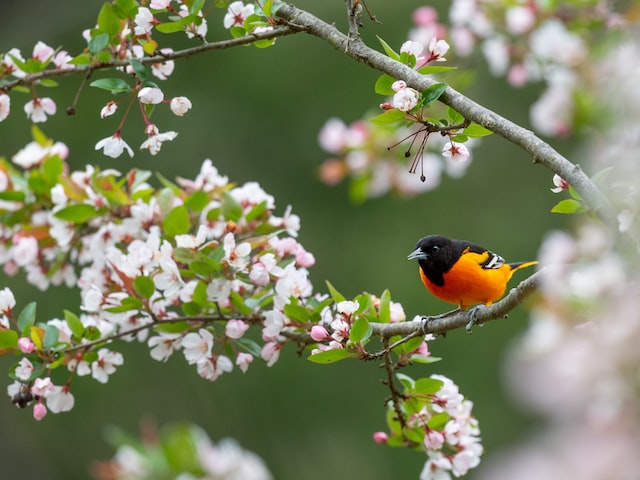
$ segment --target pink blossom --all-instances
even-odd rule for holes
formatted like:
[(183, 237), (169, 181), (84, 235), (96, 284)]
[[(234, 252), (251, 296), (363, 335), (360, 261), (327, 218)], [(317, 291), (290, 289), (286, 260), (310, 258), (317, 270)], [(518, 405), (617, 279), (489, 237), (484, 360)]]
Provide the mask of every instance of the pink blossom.
[(273, 342), (267, 342), (263, 347), (261, 351), (261, 355), (262, 359), (266, 361), (268, 367), (272, 366), (276, 363), (279, 358), (281, 346), (279, 343)]
[(560, 193), (560, 192), (569, 188), (569, 183), (557, 174), (554, 174), (553, 178), (553, 182), (555, 186), (555, 187), (550, 189), (552, 192), (556, 193)]
[(48, 97), (42, 98), (35, 98), (26, 103), (24, 107), (24, 110), (28, 117), (33, 123), (42, 123), (47, 121), (47, 115), (54, 115), (56, 112), (56, 104), (52, 99)]
[(150, 349), (150, 355), (155, 360), (164, 362), (171, 356), (175, 349), (179, 347), (181, 343), (181, 335), (177, 333), (169, 333), (161, 332), (157, 335), (149, 338), (147, 344)]
[(249, 365), (253, 360), (254, 359), (253, 355), (243, 352), (239, 352), (236, 358), (236, 364), (240, 369), (245, 374), (248, 369)]
[(114, 114), (116, 111), (118, 107), (118, 103), (114, 101), (110, 101), (101, 109), (100, 114), (100, 118), (105, 118)]
[(34, 396), (38, 396), (43, 397), (47, 394), (47, 392), (54, 388), (53, 384), (50, 377), (46, 377), (44, 378), (36, 378), (32, 387), (31, 388), (31, 392)]
[(374, 432), (373, 436), (373, 440), (377, 443), (380, 444), (384, 444), (388, 442), (389, 436), (386, 432), (378, 431), (379, 432)]
[(427, 62), (434, 61), (445, 61), (446, 59), (444, 56), (448, 51), (450, 47), (448, 43), (444, 40), (439, 40), (434, 36), (429, 43), (429, 52), (430, 56)]
[(227, 233), (223, 240), (224, 255), (223, 260), (233, 267), (241, 270), (246, 268), (249, 262), (247, 258), (251, 252), (251, 246), (248, 242), (243, 242), (236, 246), (235, 238), (232, 233)]
[(140, 36), (150, 33), (156, 21), (153, 16), (153, 15), (149, 9), (145, 7), (139, 7), (136, 15), (134, 19), (135, 26), (134, 31), (135, 35)]
[(468, 160), (470, 156), (470, 152), (464, 144), (450, 141), (443, 146), (442, 151), (443, 156), (460, 162), (464, 162)]
[(38, 242), (35, 237), (29, 236), (25, 236), (14, 240), (14, 246), (12, 250), (16, 263), (21, 266), (25, 266), (36, 261), (39, 251)]
[(158, 10), (165, 9), (169, 7), (171, 3), (172, 0), (151, 0), (150, 4), (150, 8)]
[(164, 99), (164, 95), (161, 89), (157, 87), (143, 87), (138, 93), (138, 98), (142, 104), (157, 104), (161, 103)]
[(43, 419), (46, 415), (47, 414), (47, 410), (45, 406), (42, 402), (42, 400), (39, 401), (39, 402), (34, 405), (33, 414), (35, 420), (39, 421)]
[(398, 91), (394, 94), (391, 104), (397, 109), (403, 112), (408, 112), (417, 106), (418, 102), (420, 98), (420, 93), (416, 90), (412, 88), (407, 87)]
[(103, 153), (107, 156), (113, 158), (117, 158), (126, 150), (130, 157), (134, 157), (134, 153), (130, 146), (123, 140), (119, 132), (115, 132), (112, 136), (108, 137), (102, 139), (96, 143), (95, 148), (97, 150), (103, 149)]
[(148, 149), (151, 155), (156, 155), (161, 149), (163, 143), (167, 141), (171, 141), (177, 137), (177, 132), (173, 131), (169, 131), (160, 133), (155, 125), (152, 125), (153, 129), (146, 140), (141, 144), (140, 148), (141, 150)]
[(69, 55), (67, 51), (61, 49), (53, 58), (53, 62), (57, 69), (66, 69), (73, 68), (73, 65), (69, 63), (73, 58)]
[(435, 8), (427, 6), (423, 6), (417, 8), (412, 15), (412, 19), (415, 25), (420, 26), (428, 26), (432, 24), (437, 22), (438, 16), (437, 10)]
[(234, 339), (238, 339), (242, 337), (247, 330), (248, 330), (249, 326), (245, 321), (232, 319), (227, 322), (225, 330), (225, 335), (230, 338)]
[(189, 364), (193, 364), (207, 360), (211, 354), (214, 342), (214, 337), (207, 329), (201, 329), (197, 332), (191, 332), (185, 335), (182, 341), (183, 353)]
[(69, 392), (69, 388), (66, 384), (65, 386), (55, 386), (47, 392), (45, 396), (48, 409), (55, 413), (68, 412), (73, 408), (75, 401), (74, 396)]
[(391, 86), (392, 90), (395, 92), (397, 92), (407, 87), (407, 85), (405, 81), (403, 80), (396, 80)]
[(54, 53), (54, 49), (41, 41), (38, 41), (34, 47), (32, 55), (32, 58), (42, 63), (49, 61), (52, 57)]
[(6, 119), (8, 116), (10, 112), (10, 96), (4, 93), (0, 93), (0, 122)]
[(321, 342), (326, 340), (330, 340), (332, 338), (329, 334), (325, 327), (321, 325), (314, 325), (311, 329), (310, 334), (311, 338), (317, 342)]
[(425, 56), (423, 55), (424, 47), (422, 43), (417, 41), (408, 40), (401, 45), (400, 52), (402, 53), (406, 53), (415, 57), (416, 61), (416, 66), (424, 65), (425, 61)]
[(519, 5), (515, 5), (506, 10), (505, 18), (507, 30), (514, 35), (521, 35), (531, 30), (535, 24), (536, 20), (535, 12), (533, 10), (530, 6)]
[(4, 287), (0, 292), (0, 312), (10, 314), (11, 310), (16, 304), (15, 298), (13, 293), (9, 287)]
[(427, 430), (425, 434), (424, 441), (424, 445), (425, 449), (430, 450), (440, 450), (443, 446), (445, 439), (444, 435), (440, 432), (427, 427)]
[(336, 311), (345, 315), (350, 316), (357, 311), (360, 307), (359, 302), (355, 301), (341, 301), (336, 304)]
[[(164, 62), (155, 63), (151, 65), (151, 70), (153, 75), (162, 80), (166, 80), (173, 72), (175, 68), (175, 63), (173, 60), (169, 60)], [(173, 52), (173, 48), (163, 48), (159, 50), (159, 54), (165, 55), (169, 54)]]
[(98, 352), (98, 359), (92, 362), (91, 366), (92, 370), (92, 375), (94, 379), (103, 384), (108, 382), (108, 376), (116, 372), (116, 367), (122, 365), (124, 362), (123, 356), (118, 352), (113, 352), (105, 348), (101, 348)]
[(318, 135), (318, 143), (326, 152), (337, 154), (341, 154), (346, 145), (346, 138), (348, 133), (346, 124), (338, 118), (330, 118), (325, 122)]
[(244, 5), (243, 1), (235, 1), (230, 4), (223, 20), (224, 27), (228, 29), (235, 26), (243, 26), (245, 21), (249, 16), (254, 14), (255, 9), (253, 4)]
[(6, 69), (5, 74), (12, 75), (17, 78), (23, 78), (26, 74), (26, 72), (22, 71), (18, 66), (14, 60), (14, 57), (21, 62), (25, 61), (21, 54), (20, 50), (16, 48), (11, 48), (5, 55), (3, 59)]
[(27, 358), (23, 357), (20, 361), (16, 367), (14, 371), (15, 377), (21, 380), (25, 381), (29, 380), (32, 374), (34, 369), (33, 365)]
[(190, 100), (186, 97), (182, 96), (178, 96), (171, 99), (170, 106), (171, 111), (178, 116), (182, 116), (188, 111), (192, 108), (192, 104)]
[(22, 337), (18, 339), (18, 347), (22, 353), (28, 354), (33, 352), (35, 348), (35, 344), (28, 338), (26, 337)]

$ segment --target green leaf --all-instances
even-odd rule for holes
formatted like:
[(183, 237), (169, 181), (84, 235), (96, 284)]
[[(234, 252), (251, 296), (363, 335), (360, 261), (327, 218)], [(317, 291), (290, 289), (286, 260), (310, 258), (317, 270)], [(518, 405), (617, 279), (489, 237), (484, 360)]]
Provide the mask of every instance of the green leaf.
[(446, 89), (448, 85), (441, 83), (437, 83), (432, 85), (422, 92), (422, 96), (421, 103), (424, 106), (428, 106), (439, 98)]
[(379, 314), (379, 321), (382, 323), (390, 323), (390, 308), (391, 296), (390, 292), (387, 288), (382, 294), (380, 299)]
[(414, 388), (415, 382), (412, 378), (405, 374), (401, 373), (396, 373), (396, 377), (404, 387), (407, 391), (411, 392)]
[(419, 73), (424, 75), (440, 73), (454, 70), (458, 67), (443, 66), (439, 66), (425, 65), (417, 70)]
[(244, 301), (243, 297), (236, 292), (231, 290), (230, 296), (230, 300), (233, 307), (240, 313), (246, 315), (253, 313), (253, 311)]
[(33, 140), (41, 146), (45, 146), (50, 143), (50, 140), (38, 126), (34, 124), (31, 128), (31, 133)]
[(290, 303), (284, 306), (284, 313), (286, 317), (294, 321), (299, 322), (305, 322), (309, 321), (310, 315), (310, 311), (302, 305), (297, 305)]
[(346, 299), (341, 293), (337, 291), (333, 285), (328, 281), (326, 281), (326, 282), (329, 292), (330, 295), (336, 303), (343, 301), (347, 300)]
[(126, 92), (130, 90), (130, 86), (125, 80), (117, 78), (102, 78), (94, 81), (90, 83), (90, 86), (101, 89), (109, 91), (112, 93), (121, 93)]
[(17, 349), (18, 334), (15, 330), (0, 330), (0, 349)]
[(171, 210), (166, 216), (163, 222), (163, 231), (168, 235), (172, 237), (176, 235), (185, 234), (189, 232), (191, 225), (188, 209), (183, 205), (178, 205)]
[(52, 87), (57, 87), (59, 83), (54, 80), (49, 78), (44, 78), (39, 81), (39, 85), (43, 85), (42, 86), (51, 88)]
[(359, 317), (352, 325), (350, 331), (349, 340), (354, 343), (358, 343), (365, 342), (369, 339), (371, 335), (373, 330), (367, 319), (363, 317)]
[(195, 316), (199, 315), (202, 311), (202, 308), (200, 304), (196, 302), (187, 302), (181, 304), (181, 308), (183, 313), (187, 316)]
[(34, 324), (36, 316), (36, 302), (31, 302), (25, 306), (19, 315), (17, 321), (18, 325), (22, 332), (24, 332), (30, 327)]
[[(120, 30), (121, 25), (120, 20), (114, 11), (113, 5), (109, 2), (104, 2), (98, 15), (97, 24), (99, 30), (107, 35), (107, 41), (115, 36)], [(104, 46), (98, 49), (98, 51), (104, 49)], [(97, 52), (93, 51), (91, 52), (95, 54)]]
[(395, 93), (391, 86), (396, 80), (395, 78), (387, 74), (383, 74), (376, 80), (374, 89), (377, 94), (388, 96), (388, 95), (392, 95)]
[(253, 207), (247, 213), (245, 217), (248, 222), (249, 222), (258, 218), (264, 212), (265, 212), (267, 205), (266, 201), (263, 201)]
[(134, 16), (137, 11), (137, 6), (134, 0), (115, 0), (114, 5), (113, 3), (114, 12), (120, 19), (124, 20), (128, 20)]
[(89, 52), (93, 55), (95, 55), (99, 52), (105, 49), (105, 47), (109, 44), (110, 36), (108, 33), (102, 33), (97, 35), (91, 39), (88, 45)]
[(439, 357), (430, 356), (432, 355), (427, 356), (419, 354), (415, 354), (410, 357), (410, 361), (417, 363), (424, 364), (429, 364), (437, 362), (443, 359)]
[(141, 296), (148, 299), (155, 293), (155, 285), (152, 279), (147, 276), (139, 276), (134, 279), (133, 284), (134, 290)]
[(354, 356), (346, 349), (342, 348), (335, 349), (327, 350), (308, 356), (307, 359), (313, 363), (322, 364), (327, 364), (332, 363), (349, 358)]
[(141, 300), (137, 298), (133, 297), (126, 297), (121, 300), (121, 305), (107, 308), (104, 310), (113, 313), (121, 313), (128, 312), (134, 310), (138, 310), (142, 308), (143, 304)]
[(242, 215), (242, 207), (238, 201), (227, 191), (223, 191), (221, 201), (221, 211), (225, 219), (237, 222)]
[(443, 384), (441, 380), (430, 378), (419, 378), (415, 383), (415, 392), (425, 395), (431, 395), (436, 393), (442, 388)]
[(432, 416), (427, 422), (427, 425), (430, 429), (438, 431), (442, 431), (447, 423), (450, 419), (449, 414), (445, 412), (441, 412)]
[(460, 123), (464, 121), (464, 117), (458, 112), (454, 109), (449, 106), (446, 106), (447, 115), (450, 124), (456, 124)]
[(552, 213), (571, 214), (582, 213), (586, 211), (585, 207), (581, 203), (574, 199), (564, 199), (557, 203), (551, 210)]
[(82, 323), (77, 315), (70, 311), (65, 309), (64, 314), (65, 320), (71, 331), (74, 337), (78, 338), (82, 338), (85, 329)]
[(260, 358), (261, 354), (261, 349), (259, 345), (254, 341), (245, 337), (241, 338), (237, 339), (236, 338), (235, 343), (239, 345), (246, 351), (251, 354), (255, 357)]
[(379, 125), (385, 125), (398, 123), (406, 120), (405, 112), (399, 110), (395, 108), (391, 110), (387, 110), (382, 113), (370, 119), (371, 123)]
[(74, 204), (61, 209), (53, 214), (55, 217), (61, 220), (79, 224), (85, 223), (89, 220), (97, 216), (98, 212), (92, 205), (84, 204)]
[(144, 64), (143, 64), (137, 60), (133, 59), (129, 59), (129, 63), (133, 69), (136, 75), (139, 79), (143, 81), (147, 79), (148, 75), (148, 71)]
[(388, 56), (393, 59), (399, 61), (400, 59), (400, 55), (392, 49), (388, 43), (381, 38), (381, 37), (377, 36), (377, 38), (384, 50), (387, 55)]
[(199, 212), (203, 210), (209, 202), (209, 197), (207, 193), (202, 190), (196, 190), (188, 196), (185, 200), (185, 206), (190, 210), (197, 212)]
[[(424, 336), (418, 336), (412, 338), (398, 346), (399, 351), (406, 353), (412, 352), (419, 348), (424, 340)], [(391, 340), (394, 341), (396, 340)]]
[(91, 57), (88, 53), (83, 53), (78, 55), (68, 62), (69, 64), (76, 65), (89, 65), (91, 62)]
[(50, 349), (54, 347), (58, 342), (59, 336), (59, 332), (58, 328), (52, 325), (44, 325), (43, 328), (45, 333), (43, 340), (43, 349)]
[(478, 138), (486, 136), (491, 135), (493, 132), (482, 126), (474, 123), (470, 125), (463, 130), (463, 134), (469, 137), (474, 138)]
[(162, 33), (174, 33), (179, 32), (184, 30), (185, 23), (184, 18), (176, 21), (164, 22), (155, 26), (156, 30)]

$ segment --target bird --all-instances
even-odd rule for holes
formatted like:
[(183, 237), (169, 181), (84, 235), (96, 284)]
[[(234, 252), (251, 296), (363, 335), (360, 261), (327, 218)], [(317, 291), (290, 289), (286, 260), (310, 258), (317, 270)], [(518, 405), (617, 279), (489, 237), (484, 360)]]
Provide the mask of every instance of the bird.
[(408, 255), (408, 260), (417, 260), (421, 279), (426, 288), (436, 297), (446, 302), (457, 305), (461, 310), (466, 310), (470, 307), (482, 304), (488, 307), (503, 296), (508, 282), (516, 271), (537, 264), (537, 261), (508, 263), (500, 256), (474, 243), (464, 240), (451, 239), (441, 235), (429, 235), (422, 238), (417, 242), (415, 250)]

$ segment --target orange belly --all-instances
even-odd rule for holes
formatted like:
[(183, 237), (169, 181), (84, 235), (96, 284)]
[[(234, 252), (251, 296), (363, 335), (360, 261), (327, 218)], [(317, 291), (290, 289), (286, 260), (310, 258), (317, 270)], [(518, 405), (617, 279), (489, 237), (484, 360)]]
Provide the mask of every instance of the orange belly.
[(506, 285), (512, 274), (511, 267), (506, 264), (497, 269), (483, 269), (474, 259), (475, 255), (463, 255), (459, 260), (444, 276), (444, 286), (438, 286), (429, 281), (420, 269), (421, 279), (426, 287), (433, 295), (442, 300), (459, 306), (463, 309), (471, 305), (480, 304), (489, 305), (502, 296), (506, 289)]

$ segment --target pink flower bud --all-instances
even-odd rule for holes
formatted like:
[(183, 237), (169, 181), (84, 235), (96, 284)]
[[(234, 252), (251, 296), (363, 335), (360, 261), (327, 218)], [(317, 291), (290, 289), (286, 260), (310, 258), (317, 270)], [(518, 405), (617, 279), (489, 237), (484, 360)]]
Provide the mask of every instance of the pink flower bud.
[(375, 432), (373, 435), (373, 439), (376, 443), (381, 444), (387, 443), (387, 442), (389, 438), (388, 434), (386, 432), (378, 431), (380, 432)]
[(310, 335), (313, 340), (319, 342), (332, 339), (325, 327), (320, 325), (314, 325), (311, 329)]
[(40, 401), (34, 405), (33, 414), (35, 420), (39, 421), (43, 419), (46, 415), (47, 414), (47, 410), (44, 404)]
[(19, 348), (21, 352), (28, 354), (28, 353), (32, 353), (35, 347), (34, 343), (28, 338), (26, 337), (22, 337), (18, 339), (18, 348)]

